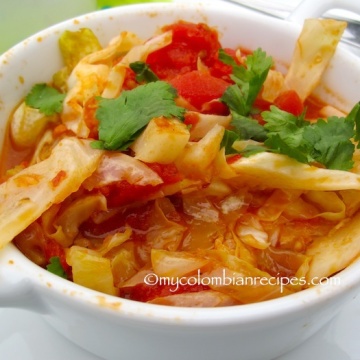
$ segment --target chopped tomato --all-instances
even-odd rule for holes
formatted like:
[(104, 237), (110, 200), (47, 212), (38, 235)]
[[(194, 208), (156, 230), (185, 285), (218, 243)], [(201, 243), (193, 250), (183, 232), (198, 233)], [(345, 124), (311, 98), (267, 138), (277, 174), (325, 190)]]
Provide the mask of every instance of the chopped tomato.
[(160, 284), (148, 285), (144, 283), (140, 283), (136, 285), (131, 287), (127, 287), (120, 289), (120, 296), (133, 300), (143, 302), (147, 302), (159, 297), (163, 297), (177, 294), (186, 293), (190, 293), (197, 292), (210, 289), (208, 286), (200, 284), (183, 284), (185, 285), (175, 283), (174, 285), (170, 284)]
[(190, 72), (186, 74), (180, 75), (172, 79), (170, 82), (177, 90), (179, 95), (186, 99), (189, 103), (199, 110), (202, 110), (203, 105), (213, 100), (219, 99), (230, 84), (224, 80), (214, 77), (207, 73), (204, 73), (196, 70)]
[(200, 112), (204, 114), (209, 114), (226, 116), (229, 115), (230, 111), (227, 105), (222, 102), (218, 99), (214, 99), (206, 103), (204, 103), (202, 107)]
[(323, 103), (318, 99), (310, 96), (310, 97), (307, 98), (304, 103), (304, 107), (306, 108), (306, 117), (309, 119), (318, 119), (323, 117), (320, 112), (321, 110), (325, 105), (324, 103)]
[(128, 183), (126, 180), (123, 180), (100, 188), (101, 194), (102, 192), (107, 199), (108, 205), (110, 207), (116, 207), (128, 204), (134, 202), (139, 201), (143, 201), (149, 199), (149, 196), (154, 193), (158, 190), (159, 186), (145, 185), (136, 185)]
[(56, 241), (51, 239), (47, 239), (45, 245), (44, 249), (44, 253), (47, 263), (49, 263), (51, 258), (54, 257), (59, 257), (61, 265), (65, 272), (69, 273), (71, 267), (67, 264), (66, 259), (64, 248), (57, 242)]
[(279, 108), (284, 111), (286, 111), (296, 116), (297, 116), (301, 115), (304, 109), (303, 103), (302, 102), (299, 96), (296, 91), (292, 90), (289, 90), (282, 93), (275, 99), (274, 104), (275, 105)]
[(182, 180), (183, 179), (183, 175), (179, 172), (175, 164), (167, 164), (151, 163), (147, 163), (148, 168), (149, 167), (159, 175), (164, 182), (164, 184), (172, 184)]
[(123, 86), (123, 90), (130, 90), (134, 88), (138, 85), (135, 78), (136, 76), (135, 72), (129, 68), (126, 68), (126, 71)]
[(229, 165), (234, 163), (239, 160), (242, 156), (241, 154), (234, 154), (236, 155), (232, 155), (228, 157), (227, 158), (226, 160)]
[(257, 112), (252, 114), (251, 117), (257, 121), (260, 125), (264, 125), (266, 123), (265, 122), (261, 114), (261, 112), (270, 110), (270, 107), (271, 103), (265, 100), (260, 97), (255, 98), (254, 107), (257, 111)]
[(195, 126), (199, 121), (199, 115), (196, 113), (192, 112), (188, 112), (184, 114), (186, 115), (185, 116), (184, 123), (185, 124), (189, 126)]
[(254, 104), (254, 108), (258, 109), (260, 112), (264, 111), (268, 111), (270, 108), (271, 103), (265, 100), (260, 97), (257, 97), (255, 100)]
[(182, 74), (197, 69), (197, 62), (199, 57), (206, 66), (211, 63), (217, 56), (218, 49), (220, 48), (217, 32), (205, 24), (201, 23), (197, 24), (189, 23), (184, 21), (180, 21), (176, 23), (163, 28), (164, 31), (172, 31), (173, 35), (171, 44), (150, 54), (146, 61), (157, 75), (161, 79), (169, 79), (179, 74)]
[[(230, 79), (230, 75), (232, 74), (232, 66), (228, 65), (216, 58), (211, 64), (208, 64), (209, 68), (210, 74), (215, 77), (224, 79), (224, 80), (232, 82)], [(227, 55), (229, 55), (237, 62), (236, 54), (235, 50), (227, 48), (223, 49)]]

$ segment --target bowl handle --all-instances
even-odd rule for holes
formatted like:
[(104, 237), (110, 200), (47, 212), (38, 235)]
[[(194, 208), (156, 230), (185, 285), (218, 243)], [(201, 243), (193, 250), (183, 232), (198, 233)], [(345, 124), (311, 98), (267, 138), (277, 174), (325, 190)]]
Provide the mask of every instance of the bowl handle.
[(26, 271), (17, 265), (17, 261), (12, 257), (13, 251), (11, 248), (14, 245), (10, 244), (0, 250), (0, 308), (19, 308), (34, 311), (43, 314), (48, 313), (46, 305), (35, 290), (34, 285), (26, 274)]
[(320, 17), (327, 11), (333, 9), (339, 9), (346, 10), (354, 12), (358, 14), (360, 13), (360, 4), (358, 1), (354, 0), (303, 0), (292, 12), (286, 19), (296, 23), (303, 24), (304, 19), (313, 17), (314, 18)]

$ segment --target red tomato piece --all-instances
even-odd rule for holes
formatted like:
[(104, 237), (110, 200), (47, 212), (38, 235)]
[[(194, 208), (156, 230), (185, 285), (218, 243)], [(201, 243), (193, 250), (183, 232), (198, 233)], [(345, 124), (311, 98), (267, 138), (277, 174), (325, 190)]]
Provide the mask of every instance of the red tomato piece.
[[(208, 64), (209, 68), (210, 74), (215, 77), (221, 78), (227, 81), (232, 82), (230, 78), (230, 74), (232, 74), (232, 66), (228, 65), (216, 58), (211, 64)], [(226, 54), (230, 55), (234, 60), (238, 63), (235, 50), (227, 48), (226, 48), (222, 50), (224, 50)]]
[(175, 164), (167, 164), (151, 163), (147, 163), (145, 164), (149, 167), (159, 175), (164, 182), (165, 186), (167, 184), (173, 184), (183, 179), (183, 175), (179, 172)]
[(128, 183), (126, 180), (124, 180), (111, 184), (100, 189), (100, 190), (104, 195), (107, 199), (109, 207), (116, 207), (128, 204), (133, 202), (146, 200), (152, 194), (158, 190), (159, 186), (145, 185), (136, 185)]
[(270, 109), (271, 103), (259, 97), (255, 98), (254, 107), (260, 111), (260, 112), (265, 111), (271, 110)]
[(290, 113), (296, 116), (297, 116), (301, 115), (304, 109), (304, 107), (302, 102), (299, 96), (296, 91), (293, 90), (289, 90), (282, 93), (275, 99), (274, 104), (275, 105), (282, 110)]
[(61, 265), (64, 270), (64, 271), (68, 273), (71, 267), (67, 264), (66, 259), (64, 248), (58, 243), (54, 240), (50, 239), (47, 239), (45, 245), (44, 249), (44, 253), (47, 263), (49, 263), (51, 258), (54, 257), (59, 257)]
[(186, 99), (189, 103), (200, 111), (204, 104), (210, 101), (220, 98), (223, 94), (226, 89), (230, 84), (224, 80), (214, 77), (207, 73), (203, 73), (196, 70), (176, 77), (170, 81), (171, 85), (177, 89), (179, 95)]
[(234, 154), (236, 155), (232, 155), (228, 157), (227, 158), (226, 160), (229, 165), (233, 164), (234, 163), (243, 157), (242, 156), (241, 154)]
[(143, 302), (147, 302), (159, 297), (163, 297), (178, 294), (184, 293), (197, 292), (210, 289), (208, 286), (200, 284), (178, 284), (174, 283), (174, 285), (170, 284), (160, 284), (148, 285), (144, 283), (140, 283), (134, 286), (120, 289), (120, 296), (133, 300)]
[(197, 69), (197, 62), (199, 57), (206, 65), (211, 63), (217, 56), (220, 45), (217, 32), (206, 25), (201, 23), (197, 24), (181, 21), (165, 27), (162, 30), (167, 31), (171, 30), (173, 32), (172, 43), (167, 46), (152, 53), (148, 57), (146, 61), (157, 75), (161, 79), (169, 79), (179, 74)]
[(195, 126), (199, 121), (199, 117), (197, 113), (191, 112), (186, 112), (185, 115), (184, 124), (192, 126)]

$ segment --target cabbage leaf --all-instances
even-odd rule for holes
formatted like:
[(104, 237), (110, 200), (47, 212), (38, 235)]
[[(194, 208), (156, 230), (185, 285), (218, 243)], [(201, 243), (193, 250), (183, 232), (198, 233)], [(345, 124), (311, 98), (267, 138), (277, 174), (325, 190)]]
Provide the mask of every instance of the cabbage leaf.
[(2, 235), (0, 241), (0, 247), (4, 246), (45, 212), (50, 206), (61, 202), (71, 194), (78, 190), (83, 181), (94, 172), (102, 155), (102, 152), (91, 148), (88, 141), (74, 138), (65, 138), (56, 145), (47, 159), (26, 168), (16, 174), (0, 185), (0, 231)]

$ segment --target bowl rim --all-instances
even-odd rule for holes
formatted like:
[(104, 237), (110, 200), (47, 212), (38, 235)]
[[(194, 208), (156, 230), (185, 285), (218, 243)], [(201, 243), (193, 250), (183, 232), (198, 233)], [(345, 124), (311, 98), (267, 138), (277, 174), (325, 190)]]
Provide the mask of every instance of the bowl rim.
[[(198, 308), (176, 307), (138, 302), (109, 295), (88, 289), (52, 274), (28, 260), (12, 243), (1, 250), (0, 259), (4, 264), (18, 275), (24, 274), (26, 279), (28, 276), (32, 286), (36, 291), (50, 293), (79, 307), (86, 305), (90, 309), (97, 308), (111, 316), (115, 314), (132, 320), (136, 319), (143, 322), (163, 322), (177, 324), (193, 324), (204, 326), (212, 324), (228, 324), (258, 322), (296, 312), (302, 309), (318, 305), (331, 299), (339, 297), (344, 293), (360, 286), (360, 261), (356, 261), (338, 274), (341, 281), (340, 285), (329, 284), (320, 285), (283, 297), (256, 303), (215, 308)], [(137, 4), (96, 11), (66, 20), (38, 32), (16, 45), (0, 56), (0, 65), (7, 60), (10, 53), (15, 54), (23, 48), (22, 44), (30, 40), (35, 40), (40, 36), (45, 36), (50, 32), (59, 31), (71, 26), (75, 20), (85, 24), (88, 18), (95, 17), (123, 16), (140, 12), (156, 11), (160, 12), (172, 11), (179, 8), (190, 11), (220, 12), (222, 16), (231, 11), (242, 12), (248, 16), (258, 19), (264, 18), (264, 15), (252, 13), (250, 10), (224, 6), (218, 3), (207, 4), (197, 3), (150, 3), (148, 4)], [(266, 18), (268, 22), (278, 23), (283, 20)], [(288, 24), (294, 29), (299, 29), (300, 25), (293, 23)]]

